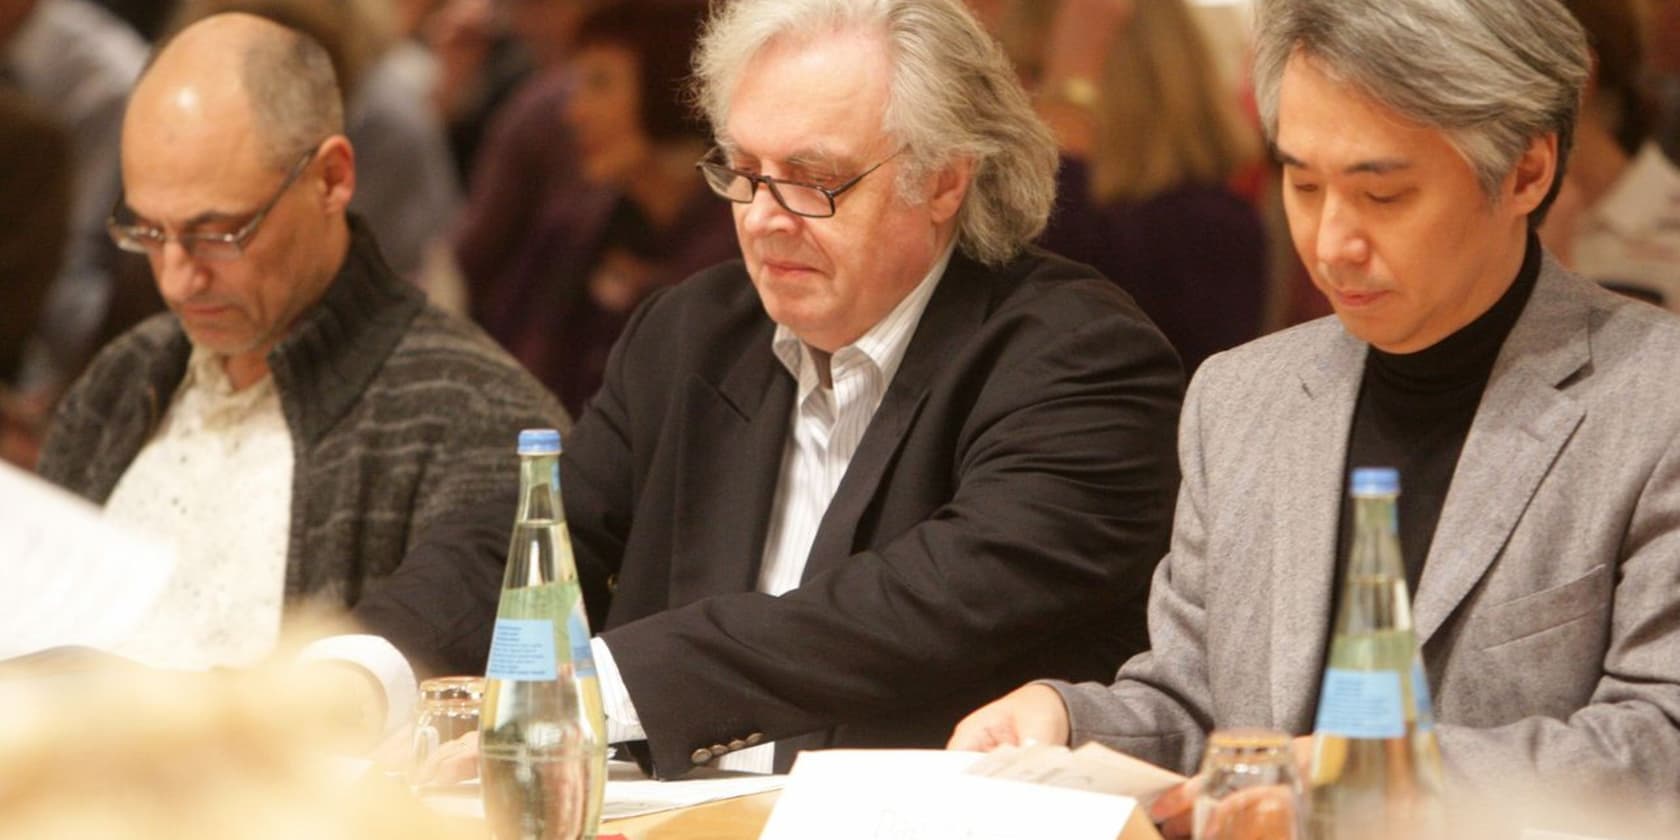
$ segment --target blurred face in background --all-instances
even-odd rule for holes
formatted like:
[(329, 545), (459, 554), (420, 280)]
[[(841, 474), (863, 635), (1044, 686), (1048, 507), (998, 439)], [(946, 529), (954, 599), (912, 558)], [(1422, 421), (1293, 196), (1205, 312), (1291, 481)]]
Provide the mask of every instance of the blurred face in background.
[(564, 58), (576, 34), (580, 22), (598, 4), (598, 0), (498, 0), (499, 9), (510, 30), (527, 48), (538, 63), (546, 67), (558, 65)]
[(565, 118), (574, 135), (581, 170), (587, 179), (597, 184), (621, 186), (649, 162), (652, 156), (652, 143), (641, 121), (640, 71), (636, 55), (625, 47), (604, 44), (584, 47), (575, 54), (571, 63), (574, 80), (574, 88), (567, 104)]

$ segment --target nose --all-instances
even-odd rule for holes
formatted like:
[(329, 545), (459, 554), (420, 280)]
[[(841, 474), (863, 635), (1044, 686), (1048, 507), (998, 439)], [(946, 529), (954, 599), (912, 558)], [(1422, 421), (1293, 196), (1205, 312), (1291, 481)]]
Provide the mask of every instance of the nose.
[(757, 185), (751, 202), (737, 205), (740, 209), (738, 219), (742, 232), (751, 235), (792, 232), (800, 222), (800, 218), (782, 206), (775, 198), (769, 185), (761, 183)]
[(178, 241), (170, 238), (151, 257), (152, 269), (162, 297), (169, 301), (180, 301), (189, 299), (205, 291), (209, 284), (209, 275), (200, 262), (184, 249)]
[(1318, 222), (1315, 241), (1316, 256), (1319, 262), (1330, 265), (1363, 265), (1370, 257), (1370, 245), (1357, 214), (1348, 202), (1331, 195), (1325, 197)]

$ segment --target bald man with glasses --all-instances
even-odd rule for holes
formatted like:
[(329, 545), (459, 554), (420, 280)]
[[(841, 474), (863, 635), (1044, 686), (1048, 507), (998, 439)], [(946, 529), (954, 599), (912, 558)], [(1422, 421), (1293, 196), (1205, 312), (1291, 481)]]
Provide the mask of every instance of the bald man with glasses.
[(40, 462), (41, 474), (103, 506), (109, 516), (177, 545), (181, 563), (154, 616), (115, 652), (157, 667), (241, 666), (265, 659), (297, 610), (308, 605), (348, 613), (369, 635), (327, 645), (365, 665), (402, 715), (397, 695), (412, 691), (413, 671), (472, 672), (483, 668), (501, 572), (500, 558), (475, 555), (465, 537), (439, 537), (436, 526), (469, 501), (488, 500), (489, 511), (462, 531), (505, 542), (512, 522), (517, 478), (513, 441), (522, 426), (564, 426), (566, 415), (540, 385), (476, 329), (433, 308), (388, 268), (365, 225), (345, 211), (355, 188), (355, 154), (342, 132), (341, 98), (325, 51), (305, 36), (257, 17), (228, 13), (197, 22), (164, 45), (133, 90), (122, 133), (123, 192), (106, 225), (118, 247), (145, 255), (169, 312), (146, 321), (105, 349), (59, 407)]

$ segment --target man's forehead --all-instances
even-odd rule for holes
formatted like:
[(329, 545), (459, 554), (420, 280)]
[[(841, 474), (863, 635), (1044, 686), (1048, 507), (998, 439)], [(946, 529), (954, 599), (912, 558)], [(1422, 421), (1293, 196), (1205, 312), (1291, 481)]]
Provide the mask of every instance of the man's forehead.
[(854, 162), (890, 144), (882, 125), (890, 92), (891, 65), (879, 37), (863, 31), (845, 31), (822, 38), (778, 38), (761, 48), (746, 64), (728, 96), (725, 116), (717, 134), (727, 150), (767, 160), (814, 162)]
[(1446, 140), (1440, 130), (1414, 122), (1355, 86), (1323, 70), (1316, 60), (1304, 60), (1298, 55), (1290, 59), (1283, 78), (1279, 98), (1274, 156), (1284, 167), (1352, 174), (1384, 175), (1412, 169)]

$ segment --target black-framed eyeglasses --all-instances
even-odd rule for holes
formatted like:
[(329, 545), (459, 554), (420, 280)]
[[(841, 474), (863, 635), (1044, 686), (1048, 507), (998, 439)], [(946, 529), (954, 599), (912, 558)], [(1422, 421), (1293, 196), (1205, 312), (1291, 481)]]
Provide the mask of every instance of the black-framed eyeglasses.
[(206, 233), (192, 232), (172, 234), (152, 225), (139, 224), (132, 221), (133, 215), (120, 196), (106, 222), (107, 230), (113, 242), (122, 250), (137, 253), (148, 253), (162, 248), (173, 238), (193, 259), (223, 261), (239, 259), (267, 216), (316, 155), (319, 148), (317, 143), (299, 158), (271, 197), (237, 230), (227, 233)]
[(785, 180), (766, 175), (751, 173), (732, 168), (718, 161), (721, 151), (716, 148), (696, 164), (712, 191), (719, 196), (735, 203), (748, 204), (752, 202), (759, 184), (764, 184), (779, 205), (790, 212), (806, 218), (828, 218), (836, 214), (836, 198), (903, 151), (902, 147), (886, 158), (837, 186), (827, 187), (813, 183)]

